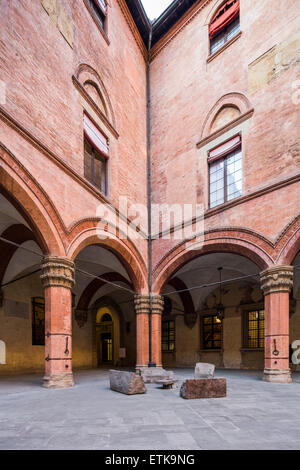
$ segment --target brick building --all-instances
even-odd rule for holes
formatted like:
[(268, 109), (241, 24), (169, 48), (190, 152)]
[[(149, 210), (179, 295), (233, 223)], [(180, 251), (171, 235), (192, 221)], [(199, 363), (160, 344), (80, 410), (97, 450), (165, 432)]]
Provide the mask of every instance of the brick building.
[[(0, 225), (1, 229), (0, 374), (45, 371), (44, 385), (52, 388), (73, 385), (72, 369), (112, 366), (141, 367), (155, 366), (194, 366), (195, 362), (214, 362), (218, 367), (263, 369), (265, 381), (291, 382), (291, 343), (300, 339), (299, 130), (299, 76), (300, 54), (299, 5), (293, 0), (263, 0), (177, 0), (151, 25), (139, 0), (3, 0), (0, 4), (1, 21), (0, 41)], [(153, 211), (141, 214), (151, 204), (162, 205), (160, 223), (153, 223)]]

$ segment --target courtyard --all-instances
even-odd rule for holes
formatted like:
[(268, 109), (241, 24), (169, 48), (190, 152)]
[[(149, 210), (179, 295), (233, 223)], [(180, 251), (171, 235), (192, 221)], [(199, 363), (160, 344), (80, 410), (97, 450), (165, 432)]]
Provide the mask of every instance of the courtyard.
[(108, 370), (94, 370), (75, 372), (76, 387), (67, 389), (55, 390), (41, 388), (41, 375), (8, 376), (0, 378), (0, 449), (15, 450), (36, 449), (47, 450), (73, 449), (108, 450), (211, 450), (300, 449), (300, 372), (293, 373), (293, 384), (272, 384), (261, 381), (262, 372), (248, 371), (218, 370), (215, 376), (227, 378), (227, 399), (184, 400), (178, 395), (182, 381), (193, 376), (193, 369), (175, 369), (179, 382), (174, 390), (161, 390), (157, 384), (147, 384), (147, 395), (127, 396), (109, 390)]

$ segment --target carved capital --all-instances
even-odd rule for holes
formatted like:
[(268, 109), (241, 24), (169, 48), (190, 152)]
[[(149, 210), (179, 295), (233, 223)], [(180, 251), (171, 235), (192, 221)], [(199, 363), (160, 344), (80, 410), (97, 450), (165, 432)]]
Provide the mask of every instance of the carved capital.
[(261, 288), (265, 295), (278, 292), (285, 292), (290, 293), (293, 286), (293, 272), (294, 268), (291, 266), (274, 266), (260, 273)]
[(43, 259), (41, 266), (42, 271), (41, 278), (42, 283), (44, 288), (49, 287), (54, 287), (54, 286), (67, 288), (72, 289), (74, 285), (74, 263), (70, 260), (66, 258), (52, 256), (48, 256)]
[(152, 301), (152, 314), (156, 314), (161, 315), (163, 314), (164, 304), (164, 300), (162, 296), (153, 296)]
[(135, 296), (134, 300), (136, 313), (137, 315), (142, 314), (149, 314), (150, 308), (150, 297), (147, 295), (135, 295)]
[(87, 323), (88, 319), (88, 310), (75, 310), (75, 319), (79, 327), (79, 328), (83, 328), (86, 323)]

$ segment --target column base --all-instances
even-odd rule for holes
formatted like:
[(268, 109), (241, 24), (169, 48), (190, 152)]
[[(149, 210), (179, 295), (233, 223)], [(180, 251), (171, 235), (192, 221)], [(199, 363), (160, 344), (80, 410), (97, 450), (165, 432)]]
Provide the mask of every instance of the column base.
[(263, 381), (267, 382), (276, 383), (285, 383), (287, 384), (292, 383), (292, 379), (291, 370), (289, 369), (264, 369)]
[(60, 389), (73, 387), (75, 385), (72, 371), (68, 373), (62, 374), (45, 375), (43, 379), (43, 386), (44, 388), (53, 389)]

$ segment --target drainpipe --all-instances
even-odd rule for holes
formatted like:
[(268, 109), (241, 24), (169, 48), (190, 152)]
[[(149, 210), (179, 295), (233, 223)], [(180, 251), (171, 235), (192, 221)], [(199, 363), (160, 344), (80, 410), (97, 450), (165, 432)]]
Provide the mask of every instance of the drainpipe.
[(150, 85), (150, 67), (151, 55), (152, 33), (152, 26), (151, 24), (149, 33), (148, 50), (147, 67), (146, 71), (147, 91), (147, 167), (148, 165), (147, 174), (147, 188), (148, 210), (148, 281), (150, 301), (149, 322), (149, 361), (148, 368), (155, 368), (156, 364), (152, 362), (152, 299), (153, 301), (152, 294), (152, 224), (151, 201), (151, 131), (150, 112), (151, 114), (150, 104), (151, 106)]

